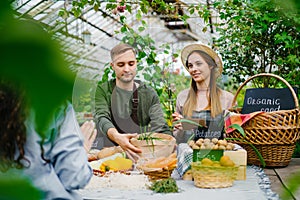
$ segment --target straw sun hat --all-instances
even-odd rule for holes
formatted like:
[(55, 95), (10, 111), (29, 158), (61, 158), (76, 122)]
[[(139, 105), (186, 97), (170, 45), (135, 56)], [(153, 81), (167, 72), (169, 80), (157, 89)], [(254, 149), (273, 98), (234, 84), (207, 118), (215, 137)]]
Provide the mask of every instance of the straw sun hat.
[(220, 76), (222, 74), (223, 66), (221, 58), (217, 53), (208, 46), (203, 44), (192, 44), (183, 48), (183, 49), (181, 52), (181, 60), (185, 68), (188, 70), (186, 66), (187, 57), (191, 54), (190, 53), (196, 50), (199, 50), (204, 52), (208, 54), (215, 62), (217, 66), (216, 72), (218, 72), (217, 75), (218, 76)]

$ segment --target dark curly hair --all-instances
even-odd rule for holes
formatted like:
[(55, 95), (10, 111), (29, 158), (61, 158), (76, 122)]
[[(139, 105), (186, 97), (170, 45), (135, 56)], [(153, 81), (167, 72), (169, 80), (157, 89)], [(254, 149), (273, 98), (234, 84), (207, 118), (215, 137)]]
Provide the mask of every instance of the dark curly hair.
[[(24, 145), (26, 142), (26, 128), (24, 123), (27, 116), (27, 112), (25, 104), (25, 99), (22, 90), (21, 90), (13, 84), (0, 78), (0, 171), (4, 172), (11, 168), (15, 168), (20, 169), (25, 167), (21, 161), (27, 161), (28, 165), (30, 165), (30, 161), (25, 158)], [(16, 152), (19, 152), (19, 156), (15, 159)]]

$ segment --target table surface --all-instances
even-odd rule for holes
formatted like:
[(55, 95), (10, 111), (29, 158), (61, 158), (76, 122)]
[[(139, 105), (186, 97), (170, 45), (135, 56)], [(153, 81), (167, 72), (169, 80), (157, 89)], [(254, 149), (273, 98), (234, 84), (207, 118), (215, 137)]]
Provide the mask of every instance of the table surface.
[[(199, 188), (194, 185), (193, 181), (176, 180), (179, 188), (179, 193), (170, 193), (166, 194), (154, 193), (153, 191), (145, 189), (143, 190), (123, 190), (112, 188), (108, 188), (86, 189), (79, 191), (83, 198), (86, 200), (99, 199), (97, 200), (106, 199), (117, 199), (146, 200), (151, 199), (168, 200), (177, 200), (190, 199), (188, 200), (196, 199), (221, 200), (231, 200), (235, 199), (242, 200), (251, 200), (256, 199), (260, 200), (267, 199), (267, 193), (262, 189), (260, 184), (261, 180), (260, 176), (257, 175), (257, 169), (247, 165), (247, 176), (246, 180), (235, 181), (232, 187), (225, 188), (209, 189), (205, 189)], [(263, 175), (264, 173), (263, 169), (262, 171)]]

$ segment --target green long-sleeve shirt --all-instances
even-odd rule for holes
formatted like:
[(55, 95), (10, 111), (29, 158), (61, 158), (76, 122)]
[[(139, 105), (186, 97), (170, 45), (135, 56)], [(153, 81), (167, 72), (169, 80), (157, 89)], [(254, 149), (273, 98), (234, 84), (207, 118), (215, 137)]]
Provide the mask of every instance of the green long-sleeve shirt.
[[(130, 116), (131, 111), (132, 107), (131, 101), (125, 100), (120, 98), (128, 96), (129, 99), (133, 95), (128, 95), (121, 89), (116, 87), (115, 79), (103, 83), (98, 85), (96, 90), (95, 99), (95, 108), (94, 117), (98, 127), (101, 132), (106, 135), (109, 128), (117, 128), (112, 119), (111, 106), (111, 100), (113, 89), (117, 89), (116, 102), (113, 106), (114, 106), (114, 110), (118, 110), (119, 117)], [(145, 130), (148, 131), (163, 133), (171, 134), (171, 131), (166, 123), (158, 96), (154, 89), (139, 81), (138, 92), (138, 109), (137, 113), (140, 126), (140, 130), (138, 133), (144, 132)], [(150, 127), (150, 130), (148, 129), (146, 130), (145, 127)]]

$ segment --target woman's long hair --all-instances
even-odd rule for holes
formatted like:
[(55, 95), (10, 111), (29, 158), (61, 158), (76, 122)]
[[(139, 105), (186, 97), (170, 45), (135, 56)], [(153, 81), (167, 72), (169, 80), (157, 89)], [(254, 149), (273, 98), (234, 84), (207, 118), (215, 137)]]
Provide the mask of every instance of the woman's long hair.
[[(27, 115), (27, 109), (26, 111), (24, 96), (21, 90), (19, 90), (16, 86), (1, 79), (0, 80), (0, 171), (4, 172), (11, 168), (23, 168), (24, 166), (21, 162), (21, 160), (26, 160), (30, 166), (30, 162), (25, 158), (24, 145), (26, 142), (26, 131), (25, 122)], [(15, 159), (16, 152), (19, 152), (19, 156)]]
[[(10, 82), (11, 81), (3, 80), (0, 76), (0, 171), (4, 172), (11, 168), (21, 169), (25, 167), (30, 167), (30, 162), (25, 156), (25, 152), (24, 147), (26, 142), (26, 138), (27, 132), (25, 122), (28, 116), (29, 111), (27, 107), (28, 103), (25, 97), (25, 92), (18, 87)], [(66, 101), (53, 115), (53, 126), (48, 130), (51, 132), (47, 132), (50, 136), (50, 138), (48, 138), (46, 133), (40, 134), (41, 138), (40, 145), (41, 153), (41, 157), (45, 162), (45, 164), (51, 162), (50, 160), (46, 158), (43, 146), (47, 140), (52, 139), (51, 137), (53, 135), (58, 136), (56, 130), (60, 130), (65, 118), (68, 103)], [(16, 154), (19, 153), (17, 158), (15, 159)]]
[[(191, 52), (187, 58), (186, 65), (187, 69), (188, 67), (188, 60), (189, 56), (193, 53), (196, 53), (200, 55), (205, 61), (208, 65), (212, 67), (210, 75), (209, 88), (207, 95), (208, 103), (207, 107), (204, 109), (212, 111), (211, 112), (211, 117), (213, 118), (222, 113), (222, 107), (220, 97), (221, 93), (221, 89), (217, 86), (217, 66), (214, 60), (206, 53), (200, 50), (196, 50)], [(196, 109), (197, 105), (197, 87), (196, 83), (192, 78), (191, 83), (191, 85), (187, 99), (183, 107), (183, 112), (184, 116), (192, 117), (192, 112)]]

